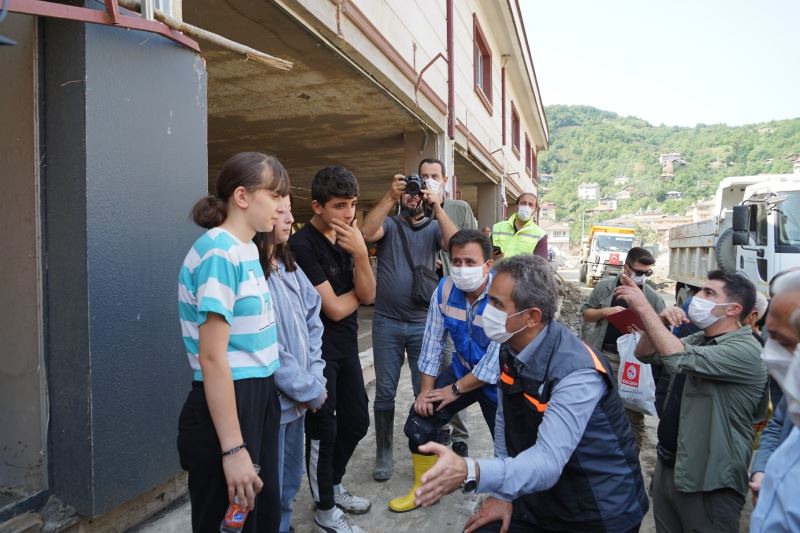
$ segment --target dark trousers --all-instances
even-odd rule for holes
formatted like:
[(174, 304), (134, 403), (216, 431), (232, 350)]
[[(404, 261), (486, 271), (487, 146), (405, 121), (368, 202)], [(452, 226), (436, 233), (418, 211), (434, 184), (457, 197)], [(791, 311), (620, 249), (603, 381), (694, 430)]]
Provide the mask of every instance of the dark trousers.
[[(194, 382), (180, 414), (177, 444), (181, 466), (188, 471), (188, 483), (192, 515), (192, 531), (204, 533), (218, 531), (229, 504), (227, 484), (222, 466), (221, 449), (217, 434), (210, 415), (202, 382)], [(246, 449), (254, 463), (261, 466), (260, 476), (264, 483), (262, 491), (257, 495), (255, 511), (248, 514), (243, 532), (278, 532), (280, 522), (280, 493), (276, 466), (278, 461), (278, 432), (280, 420), (280, 406), (273, 377), (265, 378), (235, 380), (234, 386), (239, 422)]]
[(340, 360), (326, 361), (324, 376), (327, 381), (327, 400), (316, 413), (306, 412), (306, 464), (311, 492), (317, 508), (323, 510), (331, 509), (335, 504), (333, 496), (333, 486), (341, 483), (348, 463), (358, 443), (367, 433), (369, 425), (368, 400), (363, 380), (363, 374), (358, 356)]
[(720, 489), (711, 491), (690, 493), (678, 491), (674, 483), (674, 468), (666, 465), (659, 459), (651, 484), (651, 491), (656, 529), (657, 533), (686, 533), (698, 531), (705, 533), (735, 533), (739, 531), (741, 513), (746, 498), (734, 489)]
[[(453, 402), (445, 406), (442, 410), (437, 412), (431, 417), (423, 417), (416, 413), (412, 404), (405, 426), (405, 432), (409, 439), (409, 448), (412, 453), (419, 453), (418, 448), (421, 445), (431, 441), (436, 441), (442, 427), (446, 425), (455, 414), (477, 402), (480, 404), (483, 416), (492, 435), (494, 437), (495, 418), (497, 407), (484, 393), (482, 387), (461, 395)], [(457, 379), (452, 367), (448, 367), (436, 378), (434, 388), (441, 388), (452, 385)]]

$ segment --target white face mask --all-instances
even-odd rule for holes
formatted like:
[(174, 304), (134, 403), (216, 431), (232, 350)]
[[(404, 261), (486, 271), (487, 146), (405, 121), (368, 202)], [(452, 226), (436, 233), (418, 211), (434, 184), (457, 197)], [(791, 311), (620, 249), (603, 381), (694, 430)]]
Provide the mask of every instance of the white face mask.
[(762, 352), (761, 357), (765, 363), (769, 373), (782, 388), (783, 383), (789, 373), (789, 369), (795, 357), (793, 353), (789, 351), (772, 338), (769, 338), (766, 343)]
[(482, 314), (483, 329), (487, 336), (492, 340), (499, 343), (503, 343), (507, 341), (513, 336), (528, 327), (527, 325), (513, 332), (506, 331), (506, 322), (509, 317), (518, 315), (527, 311), (528, 309), (523, 310), (513, 314), (509, 315), (505, 312), (499, 310), (490, 304), (487, 304)]
[(517, 210), (517, 217), (521, 220), (526, 222), (531, 219), (532, 215), (533, 215), (533, 211), (532, 207), (526, 205), (522, 205)]
[(644, 275), (639, 276), (633, 275), (629, 277), (631, 278), (631, 279), (636, 285), (640, 286), (643, 286), (647, 277)]
[(787, 403), (787, 414), (795, 425), (800, 427), (800, 344), (794, 351), (793, 359), (790, 365), (785, 378), (781, 384)]
[(488, 275), (483, 273), (483, 267), (486, 263), (484, 265), (473, 267), (451, 267), (451, 277), (456, 287), (462, 291), (469, 292), (476, 290), (482, 285)]
[(431, 178), (429, 178), (425, 180), (427, 188), (431, 193), (438, 193), (441, 187), (440, 183), (438, 181)]
[(722, 318), (722, 316), (716, 316), (711, 313), (715, 307), (723, 305), (732, 305), (732, 303), (717, 303), (707, 299), (696, 296), (694, 296), (689, 306), (688, 313), (689, 320), (701, 329), (706, 329)]

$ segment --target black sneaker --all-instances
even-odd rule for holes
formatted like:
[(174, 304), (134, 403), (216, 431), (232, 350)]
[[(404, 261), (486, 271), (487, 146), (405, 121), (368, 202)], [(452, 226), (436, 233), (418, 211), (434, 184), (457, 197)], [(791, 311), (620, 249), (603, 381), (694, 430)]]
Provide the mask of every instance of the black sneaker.
[(468, 443), (461, 441), (454, 441), (452, 444), (452, 451), (458, 455), (462, 457), (468, 457)]

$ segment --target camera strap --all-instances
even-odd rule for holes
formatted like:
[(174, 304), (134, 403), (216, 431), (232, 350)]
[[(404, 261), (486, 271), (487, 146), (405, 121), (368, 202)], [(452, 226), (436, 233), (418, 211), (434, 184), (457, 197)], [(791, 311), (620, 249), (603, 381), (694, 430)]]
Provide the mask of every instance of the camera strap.
[(389, 218), (396, 224), (400, 237), (407, 261), (412, 272), (415, 268), (415, 266), (412, 261), (411, 257), (410, 247), (408, 242), (408, 238), (405, 232), (401, 222), (395, 217)]

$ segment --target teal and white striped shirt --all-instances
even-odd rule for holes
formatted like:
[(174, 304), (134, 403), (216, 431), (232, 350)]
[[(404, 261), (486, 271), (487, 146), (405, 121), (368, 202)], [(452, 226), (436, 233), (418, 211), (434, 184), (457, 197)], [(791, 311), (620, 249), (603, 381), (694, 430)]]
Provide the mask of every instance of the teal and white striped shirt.
[(208, 231), (197, 240), (185, 258), (179, 274), (179, 313), (183, 338), (190, 364), (194, 371), (194, 380), (203, 381), (199, 360), (199, 328), (207, 319), (209, 311), (220, 315), (230, 324), (230, 337), (227, 350), (227, 356), (234, 380), (271, 376), (279, 366), (277, 334), (274, 307), (260, 262), (257, 248), (253, 242), (243, 243), (226, 230), (218, 227)]

